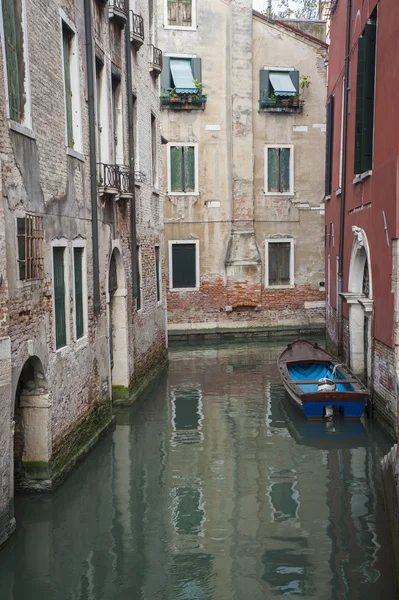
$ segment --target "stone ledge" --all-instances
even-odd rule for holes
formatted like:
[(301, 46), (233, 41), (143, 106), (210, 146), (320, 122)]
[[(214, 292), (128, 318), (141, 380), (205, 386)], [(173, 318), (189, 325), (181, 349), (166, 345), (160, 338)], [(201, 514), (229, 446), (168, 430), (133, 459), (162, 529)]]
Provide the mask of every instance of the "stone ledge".
[(220, 324), (213, 327), (207, 327), (206, 324), (195, 324), (196, 328), (189, 328), (182, 324), (179, 329), (177, 325), (168, 329), (169, 338), (172, 342), (177, 341), (182, 341), (197, 336), (206, 340), (213, 340), (225, 337), (232, 339), (251, 339), (253, 338), (266, 339), (285, 336), (297, 336), (316, 333), (325, 335), (325, 323), (316, 323), (314, 324), (299, 325), (275, 326), (257, 327), (236, 326), (232, 327), (226, 323), (226, 327)]

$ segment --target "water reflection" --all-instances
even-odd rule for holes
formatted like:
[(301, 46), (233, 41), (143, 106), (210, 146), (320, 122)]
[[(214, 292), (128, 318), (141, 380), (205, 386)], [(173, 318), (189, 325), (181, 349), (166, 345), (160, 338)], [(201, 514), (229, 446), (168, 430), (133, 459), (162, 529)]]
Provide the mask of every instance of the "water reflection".
[(385, 526), (378, 461), (390, 446), (376, 428), (357, 423), (307, 423), (288, 403), (276, 369), (277, 345), (253, 344), (243, 346), (196, 347), (172, 350), (169, 373), (145, 401), (131, 409), (118, 411), (116, 431), (103, 440), (58, 492), (50, 496), (19, 498), (16, 503), (18, 526), (16, 537), (0, 552), (0, 598), (6, 600), (233, 600), (299, 596), (305, 598), (340, 600), (395, 598)]

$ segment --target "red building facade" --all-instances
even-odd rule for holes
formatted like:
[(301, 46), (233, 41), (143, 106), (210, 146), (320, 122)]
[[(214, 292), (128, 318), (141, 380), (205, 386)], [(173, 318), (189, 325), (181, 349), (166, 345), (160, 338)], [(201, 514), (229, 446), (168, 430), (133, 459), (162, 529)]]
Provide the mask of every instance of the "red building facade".
[(399, 49), (396, 43), (399, 33), (399, 17), (396, 0), (333, 0), (331, 4), (331, 41), (328, 70), (325, 242), (327, 305), (327, 331), (332, 347), (345, 358), (355, 373), (364, 379), (371, 390), (373, 408), (392, 429), (396, 430), (399, 345), (399, 284), (398, 243), (399, 133), (395, 90), (399, 90)]

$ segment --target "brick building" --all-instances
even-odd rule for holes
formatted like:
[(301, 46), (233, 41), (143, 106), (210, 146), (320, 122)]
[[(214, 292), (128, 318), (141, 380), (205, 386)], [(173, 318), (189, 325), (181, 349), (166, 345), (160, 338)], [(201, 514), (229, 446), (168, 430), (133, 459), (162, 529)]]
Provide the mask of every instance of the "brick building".
[[(0, 315), (0, 478), (0, 543), (6, 539), (15, 525), (12, 507), (14, 488), (40, 491), (53, 489), (112, 422), (112, 401), (134, 397), (166, 361), (165, 302), (163, 268), (162, 181), (157, 78), (162, 69), (162, 55), (157, 48), (154, 26), (155, 10), (151, 12), (146, 1), (136, 0), (134, 8), (125, 0), (59, 0), (50, 3), (39, 0), (0, 0)], [(141, 142), (135, 144), (136, 129)]]
[[(164, 208), (167, 266), (168, 325), (169, 333), (211, 331), (271, 329), (294, 331), (325, 327), (323, 247), (324, 208), (323, 199), (325, 128), (325, 23), (315, 22), (313, 27), (319, 37), (301, 31), (301, 22), (294, 25), (273, 21), (253, 11), (251, 0), (239, 0), (233, 3), (158, 0), (159, 39), (164, 52), (164, 67), (161, 77), (161, 112), (162, 134), (167, 140), (164, 153), (165, 204)], [(308, 89), (301, 83), (310, 82)]]

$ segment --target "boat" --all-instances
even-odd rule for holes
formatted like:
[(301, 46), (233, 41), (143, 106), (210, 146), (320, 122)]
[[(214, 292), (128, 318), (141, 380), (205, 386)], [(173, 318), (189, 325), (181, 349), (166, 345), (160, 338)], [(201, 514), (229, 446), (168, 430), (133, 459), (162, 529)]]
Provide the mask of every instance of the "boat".
[(339, 415), (347, 420), (360, 419), (365, 409), (369, 395), (369, 391), (359, 378), (354, 375), (345, 364), (341, 363), (337, 358), (320, 347), (317, 343), (302, 339), (298, 339), (288, 345), (278, 358), (278, 368), (284, 385), (295, 406), (303, 412), (307, 419), (314, 420), (319, 420)]

